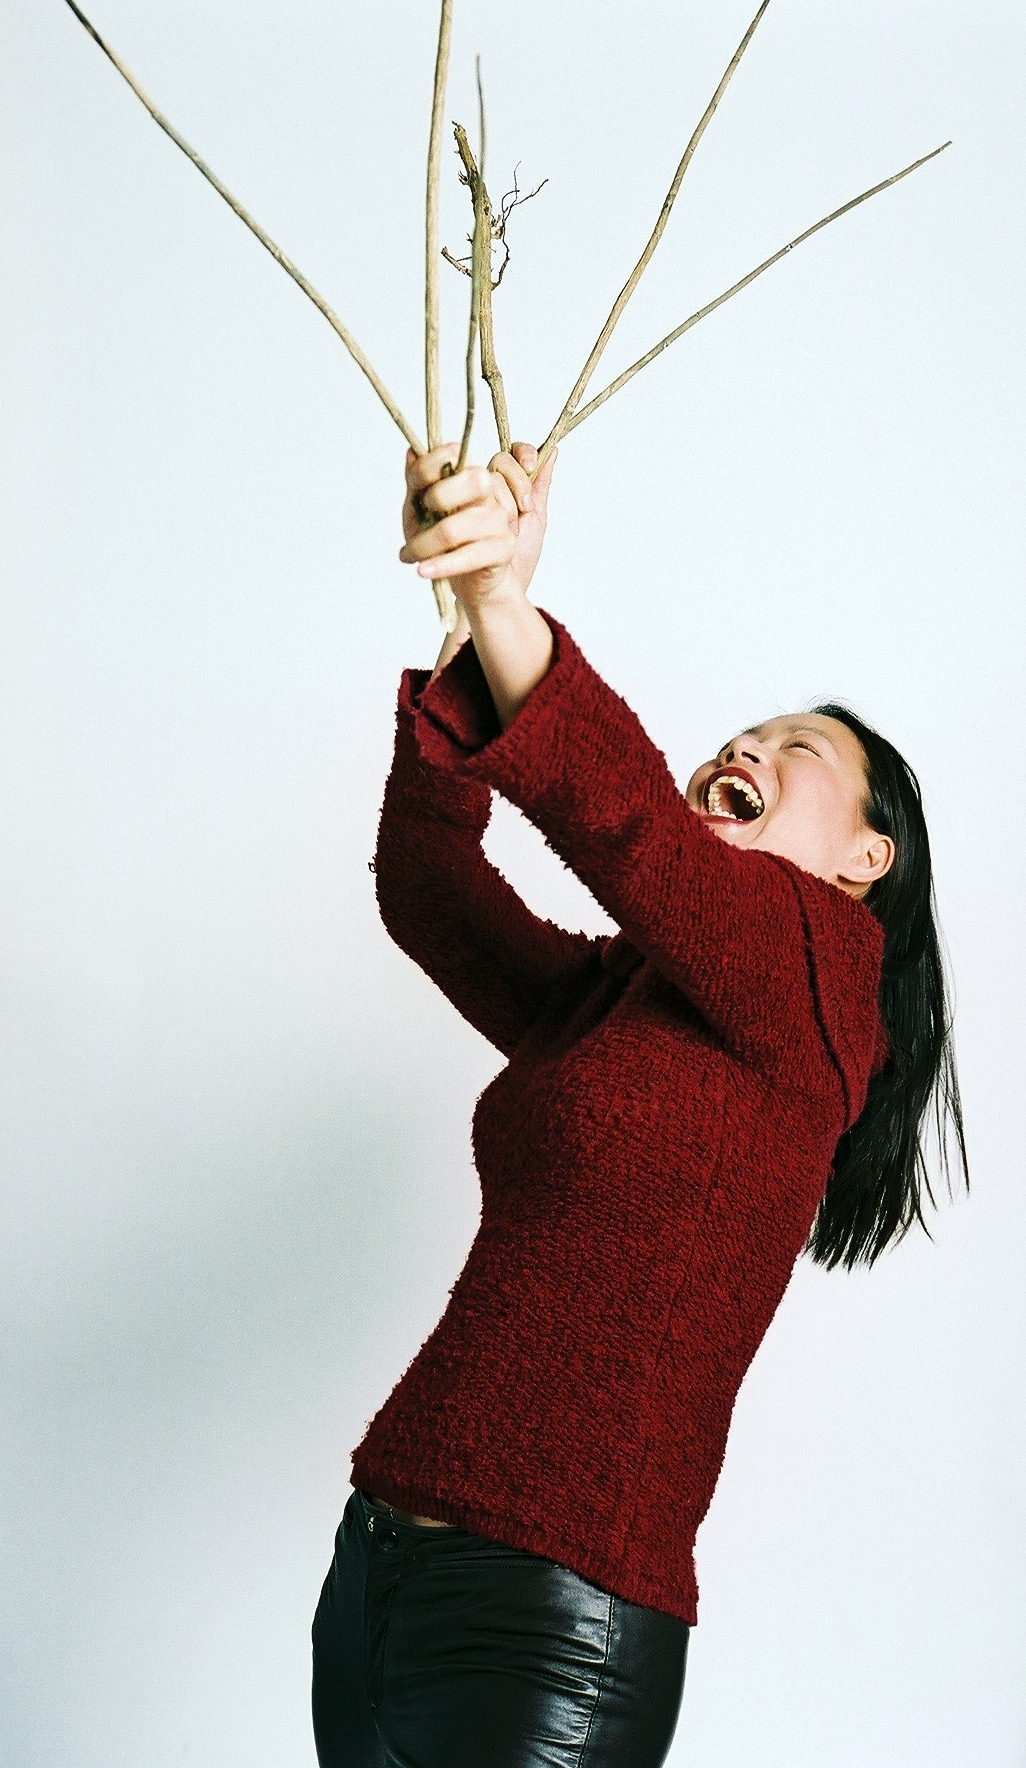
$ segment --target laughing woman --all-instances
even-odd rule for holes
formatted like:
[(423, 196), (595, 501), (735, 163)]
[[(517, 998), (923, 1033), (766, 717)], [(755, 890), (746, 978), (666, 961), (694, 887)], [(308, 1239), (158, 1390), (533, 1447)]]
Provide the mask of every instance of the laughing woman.
[[(452, 581), (462, 610), (433, 670), (405, 669), (376, 849), (376, 895), (386, 930), (507, 1061), (476, 1102), (472, 1137), (482, 1196), (480, 1226), (442, 1317), (372, 1420), (352, 1457), (352, 1484), (313, 1626), (313, 1720), (321, 1768), (659, 1768), (673, 1742), (698, 1599), (693, 1543), (716, 1486), (737, 1392), (803, 1251), (824, 1266), (870, 1264), (921, 1216), (922, 1132), (930, 1105), (952, 1116), (968, 1173), (925, 823), (917, 777), (890, 742), (839, 703), (765, 721), (735, 736), (680, 789), (632, 711), (592, 668), (561, 621), (526, 600), (541, 549), (554, 456), (531, 483), (537, 453), (526, 444), (455, 474), (456, 444), (407, 458), (403, 560)], [(588, 937), (536, 916), (482, 853), (493, 788), (522, 810), (613, 919), (618, 933)]]

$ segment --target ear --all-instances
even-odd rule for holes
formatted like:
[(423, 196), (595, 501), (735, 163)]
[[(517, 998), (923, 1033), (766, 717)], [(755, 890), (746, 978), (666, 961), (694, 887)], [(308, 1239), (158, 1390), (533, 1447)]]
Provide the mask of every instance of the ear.
[(849, 864), (838, 871), (838, 880), (857, 886), (860, 894), (864, 894), (877, 879), (885, 875), (893, 863), (896, 850), (892, 837), (869, 829), (867, 841)]

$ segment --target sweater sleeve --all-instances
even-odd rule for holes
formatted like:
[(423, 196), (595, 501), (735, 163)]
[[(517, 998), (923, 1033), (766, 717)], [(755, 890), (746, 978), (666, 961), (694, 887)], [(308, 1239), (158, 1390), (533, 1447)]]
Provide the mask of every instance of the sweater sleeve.
[[(423, 757), (463, 782), (488, 783), (517, 805), (639, 949), (699, 1010), (727, 1048), (801, 1084), (823, 1086), (825, 1066), (833, 1073), (849, 1063), (824, 1019), (823, 1008), (860, 1015), (856, 1069), (867, 1067), (877, 1025), (873, 965), (882, 950), (882, 930), (864, 905), (780, 855), (732, 846), (706, 827), (675, 784), (665, 758), (625, 702), (593, 669), (561, 622), (539, 608), (554, 636), (550, 668), (503, 732), (472, 639), (416, 697), (415, 734)], [(855, 1070), (840, 1079), (847, 1097), (859, 1085)]]
[[(492, 792), (486, 781), (461, 777), (427, 762), (419, 752), (415, 734), (415, 701), (431, 677), (428, 669), (405, 669), (399, 687), (393, 760), (385, 788), (375, 851), (375, 892), (383, 924), (396, 944), (426, 972), (463, 1016), (508, 1058), (526, 1033), (553, 986), (585, 963), (601, 939), (567, 930), (535, 914), (482, 851), (481, 842), (491, 814)], [(488, 693), (494, 732), (501, 728)]]

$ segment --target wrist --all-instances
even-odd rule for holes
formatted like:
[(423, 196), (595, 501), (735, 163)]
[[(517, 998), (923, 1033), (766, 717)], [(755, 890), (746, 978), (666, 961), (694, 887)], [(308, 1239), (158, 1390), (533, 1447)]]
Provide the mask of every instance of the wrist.
[(545, 619), (517, 587), (485, 600), (467, 611), (475, 651), (489, 686), (501, 726), (504, 731), (538, 683), (547, 673), (553, 657), (553, 634)]
[(466, 604), (459, 603), (462, 616), (470, 622), (477, 618), (508, 614), (512, 610), (522, 607), (526, 601), (526, 590), (510, 570), (505, 576), (492, 587), (482, 593), (475, 594)]

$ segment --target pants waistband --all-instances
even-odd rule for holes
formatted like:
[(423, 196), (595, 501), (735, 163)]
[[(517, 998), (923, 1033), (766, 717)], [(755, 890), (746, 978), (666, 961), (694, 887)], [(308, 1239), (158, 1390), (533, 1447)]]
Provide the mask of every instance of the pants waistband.
[[(363, 1488), (355, 1488), (364, 1509), (369, 1526), (375, 1516), (379, 1516), (391, 1522), (396, 1522), (418, 1531), (437, 1533), (444, 1532), (437, 1524), (417, 1522), (415, 1514), (389, 1504), (379, 1504)], [(443, 1528), (451, 1530), (454, 1525), (444, 1523)]]

